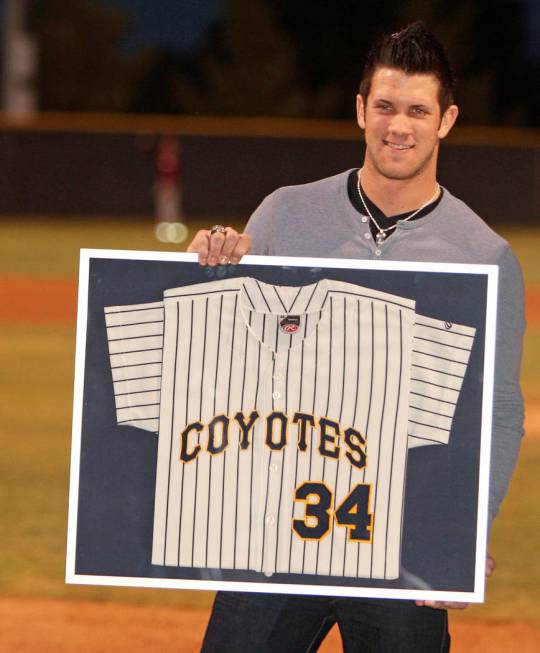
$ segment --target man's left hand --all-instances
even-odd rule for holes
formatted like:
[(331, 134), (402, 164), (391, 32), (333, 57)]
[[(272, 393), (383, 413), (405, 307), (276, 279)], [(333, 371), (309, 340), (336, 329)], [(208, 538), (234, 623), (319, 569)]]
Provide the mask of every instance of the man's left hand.
[[(417, 606), (424, 606), (439, 609), (464, 609), (470, 604), (465, 602), (440, 601), (419, 600), (415, 601)], [(495, 560), (488, 554), (486, 559), (485, 570), (486, 578), (490, 577), (495, 569), (496, 565)]]

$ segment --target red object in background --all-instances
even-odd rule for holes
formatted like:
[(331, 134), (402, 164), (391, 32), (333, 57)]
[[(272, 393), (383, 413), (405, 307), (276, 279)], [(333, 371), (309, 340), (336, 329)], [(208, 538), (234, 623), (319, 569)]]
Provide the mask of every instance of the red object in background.
[(157, 171), (157, 180), (158, 184), (168, 184), (173, 183), (178, 184), (182, 175), (181, 145), (178, 139), (174, 137), (164, 137), (158, 140), (156, 161)]
[(180, 141), (177, 137), (165, 136), (158, 140), (156, 152), (156, 180), (154, 188), (155, 204), (155, 217), (156, 221), (155, 236), (161, 242), (180, 244), (188, 237), (188, 230), (183, 220), (182, 191), (182, 178), (183, 170)]

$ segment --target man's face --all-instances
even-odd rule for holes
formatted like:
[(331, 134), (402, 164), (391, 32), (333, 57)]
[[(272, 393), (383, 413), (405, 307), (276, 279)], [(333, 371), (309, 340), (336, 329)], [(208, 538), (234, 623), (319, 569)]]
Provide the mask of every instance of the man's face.
[(366, 105), (361, 96), (357, 96), (357, 116), (360, 127), (365, 130), (366, 150), (366, 158), (365, 165), (388, 179), (405, 180), (424, 174), (435, 176), (439, 140), (448, 134), (457, 117), (458, 110), (455, 104), (448, 108), (442, 117), (438, 98), (439, 80), (432, 74), (409, 74), (397, 69), (380, 67), (374, 73)]

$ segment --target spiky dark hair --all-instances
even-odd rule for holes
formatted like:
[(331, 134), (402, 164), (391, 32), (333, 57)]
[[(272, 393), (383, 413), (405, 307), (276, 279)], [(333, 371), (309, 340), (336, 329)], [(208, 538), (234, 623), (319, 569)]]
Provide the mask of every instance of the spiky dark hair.
[(359, 88), (359, 92), (366, 103), (370, 89), (373, 76), (378, 67), (386, 67), (401, 70), (408, 74), (433, 74), (438, 80), (440, 84), (439, 95), (439, 102), (442, 114), (453, 103), (453, 99), (456, 81), (443, 46), (425, 26), (422, 21), (416, 21), (398, 32), (381, 37), (374, 45), (368, 54)]

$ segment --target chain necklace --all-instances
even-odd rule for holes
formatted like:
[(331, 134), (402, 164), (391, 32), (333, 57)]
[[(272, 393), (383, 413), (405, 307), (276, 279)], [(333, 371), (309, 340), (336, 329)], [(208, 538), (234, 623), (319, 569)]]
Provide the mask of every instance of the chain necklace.
[[(387, 233), (393, 230), (397, 227), (397, 223), (386, 228), (381, 228), (369, 210), (363, 196), (361, 188), (360, 179), (361, 170), (357, 180), (357, 188), (360, 199), (365, 210), (370, 219), (378, 231), (375, 238), (377, 246), (380, 246), (385, 240), (387, 236)], [(399, 221), (401, 222), (405, 222), (410, 220), (422, 210), (436, 199), (440, 191), (440, 187), (437, 182), (437, 187), (433, 196), (425, 203), (420, 207), (405, 218)]]

